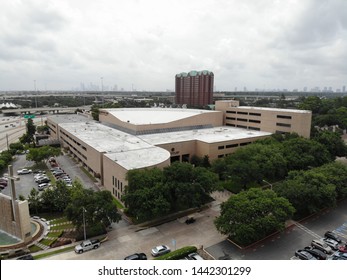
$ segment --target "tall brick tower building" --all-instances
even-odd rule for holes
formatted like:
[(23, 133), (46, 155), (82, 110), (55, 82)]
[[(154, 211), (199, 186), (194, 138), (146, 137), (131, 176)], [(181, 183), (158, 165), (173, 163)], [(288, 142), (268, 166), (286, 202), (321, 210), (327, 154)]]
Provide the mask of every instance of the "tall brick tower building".
[(190, 106), (205, 106), (213, 103), (213, 91), (214, 75), (212, 72), (205, 70), (201, 71), (191, 71), (188, 73), (184, 73), (176, 74), (175, 79), (175, 98), (176, 103), (181, 105), (186, 104)]

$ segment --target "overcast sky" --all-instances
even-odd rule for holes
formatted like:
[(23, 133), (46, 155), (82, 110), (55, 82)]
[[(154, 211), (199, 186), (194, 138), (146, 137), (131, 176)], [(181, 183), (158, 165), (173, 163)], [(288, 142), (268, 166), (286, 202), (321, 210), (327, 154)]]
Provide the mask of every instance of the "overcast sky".
[(119, 90), (175, 90), (175, 74), (195, 70), (209, 70), (214, 73), (215, 89), (228, 91), (248, 89), (302, 89), (306, 86), (310, 89), (317, 86), (339, 88), (347, 84), (347, 0), (137, 0), (0, 0), (0, 90), (63, 90), (78, 89), (83, 82), (86, 88), (90, 85), (112, 89), (116, 84)]

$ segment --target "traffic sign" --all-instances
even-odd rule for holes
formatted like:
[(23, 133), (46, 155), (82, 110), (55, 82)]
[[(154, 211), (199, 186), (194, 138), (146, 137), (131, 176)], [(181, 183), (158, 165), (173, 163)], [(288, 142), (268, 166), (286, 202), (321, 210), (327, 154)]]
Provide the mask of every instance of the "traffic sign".
[(26, 119), (30, 119), (35, 118), (35, 115), (24, 115), (25, 120)]

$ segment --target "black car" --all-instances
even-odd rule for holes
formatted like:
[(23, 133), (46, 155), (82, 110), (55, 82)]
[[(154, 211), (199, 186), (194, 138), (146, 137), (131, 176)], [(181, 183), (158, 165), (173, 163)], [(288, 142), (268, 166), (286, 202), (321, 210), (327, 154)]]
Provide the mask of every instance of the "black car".
[(124, 260), (147, 260), (147, 257), (145, 253), (136, 253), (131, 255), (130, 255), (124, 258)]
[(321, 250), (310, 247), (305, 247), (304, 250), (308, 252), (316, 258), (316, 259), (321, 260), (325, 260), (327, 259), (327, 255), (323, 252)]
[(330, 231), (328, 231), (323, 235), (327, 238), (332, 239), (339, 243), (343, 242), (342, 241), (339, 237), (339, 236), (334, 233)]
[(24, 255), (17, 258), (17, 260), (34, 260), (33, 256), (30, 254), (26, 254), (28, 255)]
[(295, 251), (295, 256), (302, 260), (316, 260), (316, 258), (311, 254), (305, 250), (300, 250), (302, 249)]

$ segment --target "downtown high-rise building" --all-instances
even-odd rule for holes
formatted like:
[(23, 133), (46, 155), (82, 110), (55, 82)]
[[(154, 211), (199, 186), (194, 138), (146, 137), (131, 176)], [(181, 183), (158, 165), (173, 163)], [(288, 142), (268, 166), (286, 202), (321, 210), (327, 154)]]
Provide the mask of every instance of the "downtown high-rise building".
[(206, 70), (202, 71), (191, 71), (188, 73), (183, 72), (175, 75), (175, 103), (181, 105), (185, 104), (189, 106), (205, 106), (213, 103), (213, 101), (214, 73)]

